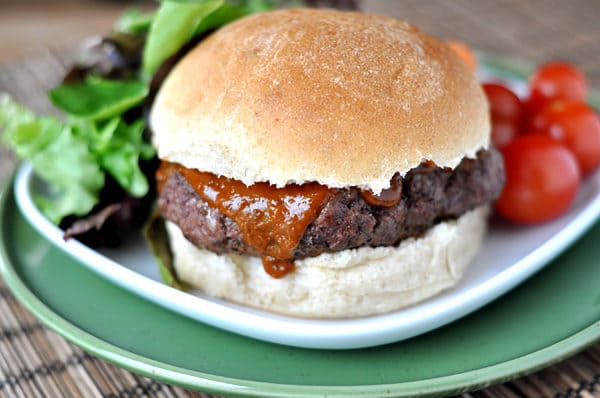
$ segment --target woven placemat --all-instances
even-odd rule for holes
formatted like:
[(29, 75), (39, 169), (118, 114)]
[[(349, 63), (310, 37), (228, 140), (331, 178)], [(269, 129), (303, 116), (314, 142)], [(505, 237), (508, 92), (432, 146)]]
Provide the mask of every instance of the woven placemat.
[[(600, 89), (600, 25), (596, 22), (600, 14), (600, 1), (533, 1), (521, 2), (512, 0), (462, 1), (362, 1), (363, 8), (412, 20), (427, 31), (442, 37), (464, 40), (483, 50), (527, 58), (535, 62), (556, 58), (566, 59), (576, 63), (585, 70), (593, 86)], [(142, 377), (90, 356), (41, 324), (18, 303), (0, 279), (0, 397), (212, 397), (212, 395), (189, 391)], [(600, 397), (600, 342), (586, 350), (560, 363), (533, 374), (462, 396), (471, 397)], [(39, 112), (52, 112), (44, 93), (59, 82), (67, 61), (65, 57), (50, 52), (0, 66), (0, 92), (6, 91)], [(10, 175), (15, 163), (14, 157), (0, 146), (0, 185)]]

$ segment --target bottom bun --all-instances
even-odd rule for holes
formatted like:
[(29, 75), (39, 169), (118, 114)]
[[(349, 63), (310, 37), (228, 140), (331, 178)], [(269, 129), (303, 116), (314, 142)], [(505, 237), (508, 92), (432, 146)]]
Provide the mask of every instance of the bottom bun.
[(167, 222), (176, 273), (181, 280), (211, 295), (242, 304), (278, 313), (302, 317), (325, 318), (339, 318), (365, 316), (388, 312), (419, 302), (455, 285), (479, 249), (485, 232), (488, 209), (486, 205), (465, 214), (456, 220), (441, 223), (433, 227), (420, 237), (408, 239), (393, 247), (366, 247), (330, 253), (295, 261), (295, 271), (280, 279), (273, 278), (265, 272), (260, 258), (237, 254), (218, 254), (197, 248), (187, 240), (175, 224)]

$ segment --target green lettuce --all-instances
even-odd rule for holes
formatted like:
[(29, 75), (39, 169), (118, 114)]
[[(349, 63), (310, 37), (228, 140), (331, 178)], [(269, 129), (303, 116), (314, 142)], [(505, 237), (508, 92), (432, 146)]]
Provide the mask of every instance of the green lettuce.
[(147, 85), (138, 81), (124, 81), (105, 79), (95, 76), (88, 76), (83, 82), (64, 84), (50, 91), (48, 95), (55, 106), (72, 116), (93, 120), (101, 120), (120, 115), (145, 99), (148, 93)]
[(166, 1), (162, 2), (152, 23), (149, 32), (143, 54), (143, 71), (150, 76), (157, 70), (164, 61), (174, 54), (197, 33), (197, 27), (208, 17), (225, 3), (224, 0), (206, 0), (208, 1), (184, 2), (178, 2)]
[(134, 197), (142, 197), (148, 192), (149, 186), (146, 178), (139, 167), (139, 159), (147, 160), (151, 158), (155, 155), (155, 151), (152, 145), (142, 140), (142, 135), (144, 128), (144, 122), (140, 119), (129, 125), (120, 119), (116, 118), (112, 122), (116, 122), (112, 131), (112, 136), (108, 144), (104, 146), (102, 150), (97, 152), (101, 166), (111, 174), (120, 185)]
[(148, 160), (155, 156), (155, 149), (151, 144), (143, 139), (145, 124), (141, 118), (128, 125), (122, 118), (117, 116), (103, 123), (91, 123), (85, 120), (77, 119), (71, 119), (71, 124), (75, 135), (86, 142), (90, 152), (95, 158), (101, 169), (110, 174), (119, 184), (122, 188), (134, 197), (142, 197), (149, 191), (149, 184), (139, 165), (139, 160)]
[[(167, 59), (176, 53), (193, 38), (253, 12), (263, 11), (272, 8), (273, 1), (259, 0), (234, 1), (216, 0), (163, 0), (154, 13), (128, 12), (116, 23), (115, 32), (145, 36), (145, 45), (141, 54), (141, 65), (132, 71), (133, 79), (123, 80), (94, 75), (93, 68), (83, 69), (87, 75), (84, 79), (64, 84), (48, 92), (52, 103), (66, 114), (65, 120), (36, 115), (9, 97), (0, 95), (0, 128), (3, 132), (3, 141), (21, 158), (29, 161), (37, 175), (47, 182), (50, 194), (36, 199), (38, 206), (49, 219), (58, 225), (65, 216), (86, 216), (97, 205), (105, 206), (110, 203), (98, 203), (107, 176), (111, 176), (131, 196), (140, 198), (148, 194), (150, 183), (140, 168), (140, 161), (152, 159), (155, 155), (154, 149), (144, 138), (145, 125), (142, 117), (132, 120), (132, 115), (141, 113), (141, 104), (148, 98), (150, 78)], [(114, 58), (108, 57), (98, 62), (113, 62)]]
[(136, 9), (130, 9), (123, 13), (114, 26), (114, 31), (124, 33), (139, 35), (147, 33), (155, 16), (155, 12), (144, 13)]
[(165, 220), (156, 211), (151, 214), (143, 228), (143, 234), (149, 248), (159, 267), (160, 274), (165, 284), (180, 290), (188, 290), (191, 288), (188, 285), (178, 279), (173, 263), (173, 257), (169, 243), (168, 235), (165, 224)]
[(4, 95), (0, 97), (0, 127), (4, 132), (2, 141), (20, 157), (30, 162), (36, 174), (48, 183), (50, 194), (46, 197), (34, 198), (40, 209), (52, 222), (58, 224), (67, 215), (84, 216), (99, 202), (99, 194), (104, 185), (106, 173), (110, 174), (124, 190), (134, 197), (142, 197), (148, 193), (149, 183), (139, 166), (139, 159), (149, 160), (156, 154), (154, 148), (143, 139), (144, 122), (141, 118), (129, 125), (119, 116), (102, 123), (80, 118), (67, 118), (64, 122), (55, 118), (38, 116), (8, 96)]
[(88, 213), (98, 201), (98, 195), (104, 184), (104, 175), (95, 157), (89, 150), (87, 143), (75, 134), (73, 126), (50, 117), (39, 117), (7, 96), (0, 96), (0, 127), (4, 129), (3, 142), (11, 147), (19, 157), (29, 160), (37, 175), (48, 182), (50, 193), (48, 197), (35, 199), (41, 211), (54, 223), (59, 223), (63, 217), (71, 214), (80, 216)]
[(147, 78), (157, 71), (161, 64), (174, 54), (193, 38), (251, 13), (265, 11), (273, 8), (275, 2), (266, 0), (252, 0), (233, 2), (228, 2), (224, 0), (164, 0), (161, 4), (150, 26), (143, 54), (143, 72)]

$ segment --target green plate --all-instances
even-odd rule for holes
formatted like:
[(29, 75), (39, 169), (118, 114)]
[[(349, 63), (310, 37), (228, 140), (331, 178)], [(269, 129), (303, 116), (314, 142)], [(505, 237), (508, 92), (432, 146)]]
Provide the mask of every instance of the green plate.
[(92, 354), (138, 373), (160, 380), (198, 390), (240, 396), (329, 397), (430, 396), (476, 389), (529, 372), (563, 359), (600, 338), (600, 224), (596, 224), (586, 235), (539, 274), (498, 300), (469, 316), (433, 332), (399, 343), (367, 349), (339, 351), (300, 349), (266, 343), (226, 332), (173, 313), (117, 286), (97, 275), (47, 242), (23, 218), (15, 203), (11, 184), (0, 201), (0, 256), (1, 270), (7, 284), (19, 300), (49, 327)]
[[(535, 276), (499, 299), (461, 320), (421, 336), (393, 344), (366, 349), (339, 351), (301, 349), (277, 345), (247, 338), (205, 325), (165, 309), (111, 283), (50, 244), (31, 227), (17, 209), (11, 183), (0, 200), (0, 269), (8, 286), (19, 300), (49, 327), (92, 354), (140, 374), (159, 380), (198, 390), (236, 396), (269, 397), (352, 397), (437, 396), (477, 389), (531, 372), (559, 361), (600, 339), (600, 222), (591, 228), (585, 236)], [(497, 75), (504, 75), (509, 79), (526, 76), (532, 66), (517, 60), (480, 53), (483, 63)]]

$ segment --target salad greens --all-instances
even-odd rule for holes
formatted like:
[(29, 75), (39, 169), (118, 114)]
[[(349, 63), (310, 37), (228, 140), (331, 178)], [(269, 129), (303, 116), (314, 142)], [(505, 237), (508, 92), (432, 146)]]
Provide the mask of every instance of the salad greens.
[(155, 12), (143, 13), (136, 9), (132, 9), (125, 12), (117, 21), (114, 26), (114, 31), (131, 34), (138, 35), (147, 33), (155, 16)]
[(147, 77), (156, 72), (161, 64), (178, 51), (184, 45), (194, 37), (200, 36), (211, 30), (219, 27), (251, 13), (266, 11), (275, 7), (277, 0), (259, 0), (233, 1), (219, 0), (172, 0), (163, 1), (150, 26), (146, 44), (143, 55), (143, 71)]
[(88, 76), (84, 81), (70, 84), (64, 84), (50, 91), (49, 96), (54, 105), (69, 115), (91, 120), (102, 120), (120, 115), (145, 99), (148, 93), (147, 85), (138, 81), (121, 81), (105, 79), (95, 76)]
[[(117, 23), (114, 33), (103, 41), (110, 44), (97, 49), (93, 65), (77, 65), (67, 76), (66, 82), (48, 93), (52, 103), (67, 115), (64, 119), (36, 115), (6, 95), (0, 96), (0, 127), (3, 131), (3, 142), (14, 150), (17, 156), (30, 162), (36, 174), (48, 183), (51, 195), (44, 198), (35, 198), (40, 210), (55, 224), (71, 216), (92, 218), (94, 212), (100, 214), (117, 200), (123, 200), (122, 194), (110, 196), (102, 193), (110, 177), (126, 195), (137, 199), (151, 195), (148, 176), (152, 171), (144, 173), (141, 163), (153, 159), (156, 153), (145, 135), (144, 106), (149, 106), (149, 80), (157, 69), (192, 39), (250, 13), (271, 8), (272, 2), (265, 0), (229, 1), (223, 0), (162, 0), (156, 12), (144, 13), (137, 11), (126, 12)], [(139, 37), (145, 44), (138, 54), (132, 52)], [(125, 72), (114, 74), (115, 69)]]
[(225, 0), (206, 0), (208, 1), (186, 2), (173, 2), (167, 1), (162, 3), (151, 25), (143, 55), (143, 71), (149, 75), (152, 75), (164, 61), (174, 54), (195, 35), (197, 27), (214, 12), (223, 6)]
[(147, 194), (149, 189), (148, 181), (139, 167), (139, 159), (148, 160), (155, 156), (155, 150), (151, 144), (143, 139), (144, 121), (140, 118), (130, 124), (126, 123), (121, 117), (115, 117), (104, 123), (88, 123), (77, 120), (72, 121), (80, 138), (85, 139), (90, 150), (100, 167), (111, 175), (119, 184), (125, 190), (135, 197), (141, 197)]
[(19, 157), (29, 160), (38, 175), (48, 183), (50, 191), (50, 198), (35, 198), (40, 209), (52, 222), (57, 223), (65, 216), (71, 214), (81, 216), (87, 214), (97, 202), (99, 193), (104, 184), (104, 175), (95, 157), (90, 151), (85, 139), (81, 139), (81, 128), (69, 123), (64, 123), (52, 117), (38, 117), (7, 96), (1, 96), (0, 101), (0, 125), (4, 128), (3, 141), (14, 150)]

